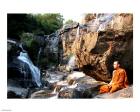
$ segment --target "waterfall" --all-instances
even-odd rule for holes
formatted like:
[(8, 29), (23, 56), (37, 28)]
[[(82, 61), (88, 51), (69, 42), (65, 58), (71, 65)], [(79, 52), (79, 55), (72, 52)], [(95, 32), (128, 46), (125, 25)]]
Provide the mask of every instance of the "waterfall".
[(57, 86), (56, 86), (53, 91), (52, 94), (56, 94), (57, 92)]
[(22, 43), (20, 43), (19, 45), (19, 49), (20, 47), (22, 52), (26, 52), (23, 48)]
[(50, 48), (52, 52), (56, 53), (58, 50), (58, 44), (59, 40), (58, 33), (56, 30), (56, 32), (48, 36), (48, 40), (47, 40), (50, 45), (49, 48)]
[(29, 66), (31, 73), (33, 81), (33, 83), (34, 81), (39, 88), (41, 86), (40, 75), (40, 70), (35, 66), (34, 65), (30, 59), (27, 53), (20, 52), (20, 56), (18, 56), (18, 59), (23, 62), (27, 64)]
[(99, 27), (97, 31), (103, 31), (108, 24), (113, 18), (114, 14), (106, 14), (104, 15), (99, 18), (100, 23)]
[(76, 36), (78, 39), (80, 34), (80, 29), (78, 25)]
[(103, 31), (104, 31), (109, 22), (112, 21), (112, 20), (114, 16), (114, 14), (102, 14), (100, 15), (99, 15), (95, 18), (97, 19), (95, 19), (88, 24), (87, 26), (89, 27), (90, 31), (94, 32)]
[(75, 56), (73, 56), (75, 55), (71, 56), (68, 62), (68, 66), (67, 64), (68, 68), (68, 69), (73, 70), (75, 67)]
[(42, 48), (40, 47), (37, 58), (37, 63), (39, 67), (39, 62), (41, 51), (42, 53)]

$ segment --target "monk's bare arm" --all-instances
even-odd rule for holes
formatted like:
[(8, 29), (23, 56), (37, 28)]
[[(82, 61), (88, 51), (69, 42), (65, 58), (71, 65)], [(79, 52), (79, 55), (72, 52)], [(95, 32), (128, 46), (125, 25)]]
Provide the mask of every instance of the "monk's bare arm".
[(112, 79), (108, 85), (110, 85), (110, 87), (113, 83), (113, 81), (115, 70), (114, 70), (112, 74)]

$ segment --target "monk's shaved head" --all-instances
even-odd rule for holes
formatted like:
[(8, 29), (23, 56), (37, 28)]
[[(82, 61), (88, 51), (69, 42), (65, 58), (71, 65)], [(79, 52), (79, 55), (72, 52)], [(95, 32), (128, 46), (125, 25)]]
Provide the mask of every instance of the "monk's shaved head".
[(113, 61), (116, 63), (120, 65), (120, 62), (116, 60), (117, 61)]
[(120, 67), (120, 65), (119, 61), (114, 61), (113, 65), (114, 69), (116, 69)]

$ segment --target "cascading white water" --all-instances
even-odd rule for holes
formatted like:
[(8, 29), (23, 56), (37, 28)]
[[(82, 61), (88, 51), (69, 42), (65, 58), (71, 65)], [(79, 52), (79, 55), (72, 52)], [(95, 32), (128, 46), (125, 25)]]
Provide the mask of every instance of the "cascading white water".
[(71, 56), (68, 62), (68, 65), (67, 65), (69, 69), (74, 69), (75, 67), (75, 56), (73, 56), (75, 55)]
[(71, 58), (70, 56), (70, 61), (69, 59), (68, 65), (74, 67), (75, 65), (75, 57), (74, 54)]
[(20, 43), (19, 46), (21, 48), (22, 52), (26, 52), (23, 48), (22, 43)]
[(35, 66), (34, 65), (30, 59), (27, 53), (20, 52), (20, 56), (18, 56), (18, 59), (27, 64), (29, 67), (31, 71), (32, 78), (33, 80), (37, 85), (39, 87), (42, 85), (40, 79), (40, 70)]
[(78, 39), (80, 34), (80, 29), (78, 25), (76, 36)]
[(108, 24), (113, 18), (114, 14), (105, 14), (99, 18), (100, 25), (99, 26), (99, 27), (97, 31), (103, 31)]
[(96, 19), (95, 19), (92, 21), (88, 23), (90, 24), (86, 25), (90, 28), (88, 29), (93, 32), (104, 31), (109, 22), (114, 18), (112, 17), (116, 14), (101, 14), (97, 16)]
[(56, 32), (52, 34), (47, 37), (47, 42), (48, 42), (50, 46), (49, 47), (50, 50), (55, 53), (56, 52), (58, 51), (58, 44), (59, 40), (58, 36), (58, 32), (56, 30)]
[(42, 53), (42, 48), (40, 48), (38, 54), (37, 59), (37, 63), (39, 66), (39, 62), (41, 51)]

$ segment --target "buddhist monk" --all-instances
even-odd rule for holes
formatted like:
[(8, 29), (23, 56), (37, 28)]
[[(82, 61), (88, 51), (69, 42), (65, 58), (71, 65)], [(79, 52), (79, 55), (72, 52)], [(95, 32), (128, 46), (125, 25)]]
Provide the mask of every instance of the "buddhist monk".
[(114, 61), (113, 65), (114, 69), (112, 79), (110, 83), (106, 85), (101, 86), (100, 89), (99, 93), (101, 94), (102, 93), (109, 93), (107, 92), (112, 93), (116, 91), (127, 87), (128, 85), (128, 81), (127, 77), (126, 72), (124, 69), (120, 68), (120, 66), (119, 61)]

